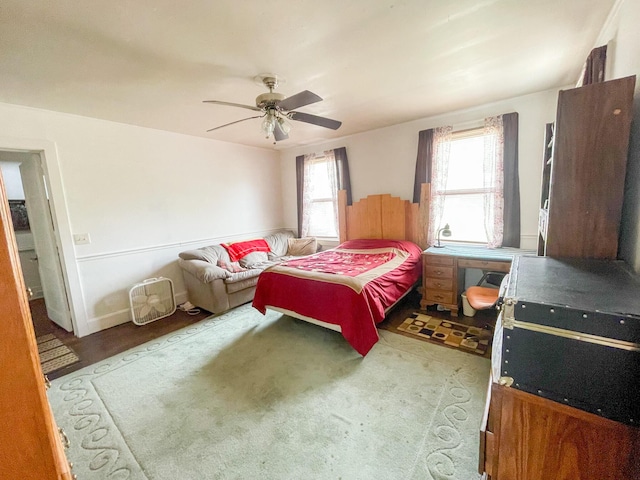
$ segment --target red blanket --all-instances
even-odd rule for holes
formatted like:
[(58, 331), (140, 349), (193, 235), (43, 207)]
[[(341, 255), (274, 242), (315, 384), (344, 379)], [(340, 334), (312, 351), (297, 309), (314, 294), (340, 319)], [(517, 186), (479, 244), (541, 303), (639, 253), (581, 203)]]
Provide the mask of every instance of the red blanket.
[(263, 272), (259, 278), (253, 306), (264, 314), (269, 306), (287, 310), (297, 314), (340, 326), (343, 336), (360, 354), (365, 355), (379, 339), (376, 324), (384, 319), (386, 310), (400, 298), (416, 283), (421, 273), (421, 248), (410, 242), (375, 240), (357, 240), (343, 243), (337, 248), (271, 267)]
[(239, 260), (250, 253), (258, 251), (265, 252), (269, 252), (270, 248), (266, 240), (262, 239), (230, 243), (225, 243), (221, 244), (227, 251), (232, 262), (238, 261)]

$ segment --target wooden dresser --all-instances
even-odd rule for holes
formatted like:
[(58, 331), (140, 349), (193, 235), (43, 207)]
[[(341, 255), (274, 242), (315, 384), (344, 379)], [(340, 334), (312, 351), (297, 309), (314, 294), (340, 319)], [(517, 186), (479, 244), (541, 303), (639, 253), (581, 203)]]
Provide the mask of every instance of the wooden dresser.
[(0, 220), (2, 224), (2, 239), (0, 243), (0, 308), (2, 323), (0, 342), (0, 478), (7, 480), (35, 479), (39, 480), (68, 479), (75, 478), (70, 472), (70, 465), (65, 456), (62, 440), (51, 411), (46, 394), (45, 380), (40, 366), (35, 337), (10, 216), (4, 186), (0, 178)]
[(492, 480), (628, 480), (640, 478), (640, 430), (593, 414), (506, 386), (490, 383), (486, 407), (480, 434), (479, 472), (487, 474), (484, 478)]

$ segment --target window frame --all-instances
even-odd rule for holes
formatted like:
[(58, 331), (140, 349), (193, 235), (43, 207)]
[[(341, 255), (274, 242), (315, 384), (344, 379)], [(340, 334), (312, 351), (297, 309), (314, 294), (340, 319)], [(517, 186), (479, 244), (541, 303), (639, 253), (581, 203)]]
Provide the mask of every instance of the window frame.
[[(313, 236), (319, 239), (330, 241), (337, 240), (339, 239), (339, 227), (338, 220), (335, 220), (334, 226), (335, 236), (319, 235), (313, 233), (312, 226), (312, 218), (310, 215), (309, 220), (309, 230), (308, 235)], [(335, 199), (330, 196), (326, 197), (310, 198), (309, 204), (331, 203), (334, 211), (334, 217), (338, 216), (337, 207), (338, 200), (337, 195)], [(310, 162), (319, 164), (333, 162), (333, 159), (324, 152), (319, 154), (315, 154), (315, 156)], [(333, 180), (337, 182), (337, 178)], [(329, 182), (332, 182), (329, 177)]]

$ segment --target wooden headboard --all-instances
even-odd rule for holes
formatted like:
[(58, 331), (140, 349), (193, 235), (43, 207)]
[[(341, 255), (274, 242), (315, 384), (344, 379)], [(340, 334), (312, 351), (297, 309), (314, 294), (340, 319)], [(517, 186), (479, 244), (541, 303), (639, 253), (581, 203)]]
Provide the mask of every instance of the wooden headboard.
[(412, 241), (424, 249), (426, 245), (426, 240), (429, 210), (430, 184), (424, 183), (421, 188), (421, 200), (419, 205), (387, 194), (371, 195), (348, 206), (346, 199), (346, 191), (340, 190), (338, 197), (340, 243), (350, 239), (367, 238), (406, 240)]

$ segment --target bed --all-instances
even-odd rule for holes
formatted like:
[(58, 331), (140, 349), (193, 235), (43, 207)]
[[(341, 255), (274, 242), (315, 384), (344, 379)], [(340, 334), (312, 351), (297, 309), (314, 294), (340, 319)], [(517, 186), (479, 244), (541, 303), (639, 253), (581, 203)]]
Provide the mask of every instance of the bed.
[(372, 195), (347, 207), (345, 191), (339, 192), (340, 246), (300, 259), (291, 260), (266, 269), (259, 278), (252, 306), (264, 314), (267, 308), (337, 331), (364, 357), (379, 339), (376, 325), (384, 319), (387, 312), (415, 287), (421, 275), (421, 253), (425, 245), (425, 231), (429, 185), (422, 186), (421, 204), (413, 204), (387, 194)]

